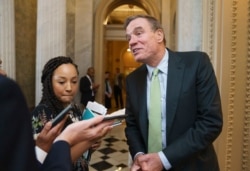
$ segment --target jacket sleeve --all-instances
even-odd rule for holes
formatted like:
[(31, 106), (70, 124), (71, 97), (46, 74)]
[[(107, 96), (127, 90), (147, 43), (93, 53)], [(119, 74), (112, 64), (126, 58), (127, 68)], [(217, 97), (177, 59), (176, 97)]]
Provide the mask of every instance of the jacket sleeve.
[(1, 170), (15, 171), (18, 170), (18, 171), (37, 170), (37, 164), (34, 147), (35, 145), (32, 134), (31, 121), (30, 113), (23, 94), (21, 90), (18, 85), (12, 80), (6, 77), (0, 76), (0, 107), (1, 111), (0, 128), (0, 134), (1, 138), (0, 145), (0, 162)]
[(47, 171), (51, 170), (56, 171), (67, 171), (72, 170), (72, 165), (70, 153), (70, 147), (68, 143), (64, 141), (58, 141), (53, 144), (51, 149), (48, 154), (44, 162), (41, 167), (41, 171)]

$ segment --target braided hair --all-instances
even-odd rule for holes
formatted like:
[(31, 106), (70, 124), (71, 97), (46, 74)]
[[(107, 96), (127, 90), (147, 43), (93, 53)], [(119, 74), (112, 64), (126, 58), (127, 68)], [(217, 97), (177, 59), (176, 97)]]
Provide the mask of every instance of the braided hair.
[(63, 64), (70, 64), (74, 65), (77, 71), (77, 74), (79, 74), (78, 68), (76, 64), (74, 64), (72, 59), (69, 57), (62, 56), (58, 56), (51, 59), (46, 63), (43, 69), (42, 74), (41, 80), (42, 86), (42, 98), (40, 102), (40, 104), (46, 104), (53, 114), (58, 114), (62, 109), (63, 111), (64, 107), (61, 101), (58, 100), (53, 90), (52, 81), (52, 76), (54, 72), (57, 68)]

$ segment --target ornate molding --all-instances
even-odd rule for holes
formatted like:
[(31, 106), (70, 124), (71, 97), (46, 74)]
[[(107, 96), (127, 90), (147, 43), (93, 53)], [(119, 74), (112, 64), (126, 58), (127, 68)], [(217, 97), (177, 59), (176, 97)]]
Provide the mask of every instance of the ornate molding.
[(232, 154), (233, 148), (232, 150), (233, 144), (233, 136), (234, 122), (233, 124), (234, 118), (234, 113), (235, 94), (236, 74), (236, 64), (237, 36), (237, 16), (238, 8), (237, 3), (238, 5), (238, 0), (233, 0), (232, 3), (232, 8), (231, 27), (231, 47), (230, 66), (230, 77), (229, 86), (230, 84), (229, 91), (229, 99), (228, 112), (228, 116), (226, 142), (226, 156), (225, 170), (229, 171), (232, 170), (232, 165), (231, 167), (232, 161)]
[(208, 26), (207, 24), (208, 28), (208, 38), (207, 36), (208, 47), (207, 52), (209, 56), (211, 61), (213, 62), (214, 58), (215, 60), (214, 53), (215, 47), (214, 49), (215, 41), (215, 0), (209, 0), (208, 5), (209, 9), (208, 10)]
[(250, 169), (250, 0), (248, 0), (248, 12), (247, 19), (248, 17), (247, 24), (247, 59), (246, 78), (246, 87), (245, 106), (243, 131), (243, 139), (242, 150), (243, 148), (242, 155), (242, 171), (249, 171)]

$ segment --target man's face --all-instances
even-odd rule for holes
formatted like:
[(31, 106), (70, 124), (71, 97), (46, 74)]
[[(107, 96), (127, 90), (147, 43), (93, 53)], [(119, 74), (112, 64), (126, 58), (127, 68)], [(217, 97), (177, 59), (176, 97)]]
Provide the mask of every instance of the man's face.
[(159, 37), (157, 34), (158, 31), (153, 31), (150, 24), (146, 19), (142, 18), (139, 18), (135, 19), (129, 23), (126, 29), (126, 37), (129, 43), (129, 46), (134, 56), (135, 60), (139, 62), (148, 63), (148, 62), (153, 59), (150, 58), (156, 55), (158, 49)]
[(105, 77), (106, 79), (109, 78), (109, 73), (105, 73)]
[(92, 68), (91, 67), (88, 71), (88, 75), (92, 78), (94, 77), (95, 73), (94, 69)]

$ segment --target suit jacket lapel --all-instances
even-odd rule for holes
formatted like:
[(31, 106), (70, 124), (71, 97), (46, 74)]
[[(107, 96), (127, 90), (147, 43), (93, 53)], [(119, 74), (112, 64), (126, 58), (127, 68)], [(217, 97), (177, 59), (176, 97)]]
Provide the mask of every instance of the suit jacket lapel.
[(147, 69), (145, 64), (141, 69), (138, 77), (136, 78), (138, 79), (137, 82), (138, 83), (137, 90), (139, 96), (138, 99), (139, 103), (138, 103), (140, 107), (139, 114), (139, 121), (141, 128), (141, 130), (145, 130), (146, 131), (142, 131), (143, 136), (144, 140), (144, 142), (147, 142), (148, 134), (147, 136), (148, 124), (147, 107), (147, 73)]
[(169, 50), (168, 49), (169, 53), (168, 69), (167, 92), (167, 103), (166, 101), (167, 107), (167, 130), (170, 130), (175, 116), (176, 110), (178, 104), (178, 100), (180, 95), (181, 86), (183, 81), (183, 77), (185, 65), (181, 60), (182, 59), (173, 52)]

